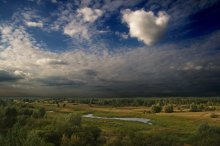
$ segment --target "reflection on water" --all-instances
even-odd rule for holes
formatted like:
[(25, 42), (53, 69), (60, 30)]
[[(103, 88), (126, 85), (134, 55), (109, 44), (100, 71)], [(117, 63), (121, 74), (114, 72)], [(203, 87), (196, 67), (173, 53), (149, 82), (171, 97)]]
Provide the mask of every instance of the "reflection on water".
[(92, 114), (86, 114), (88, 115), (84, 115), (81, 117), (92, 118), (107, 119), (112, 119), (119, 120), (128, 121), (139, 122), (147, 124), (152, 125), (152, 122), (151, 124), (150, 119), (138, 118), (113, 118), (103, 117), (95, 116)]

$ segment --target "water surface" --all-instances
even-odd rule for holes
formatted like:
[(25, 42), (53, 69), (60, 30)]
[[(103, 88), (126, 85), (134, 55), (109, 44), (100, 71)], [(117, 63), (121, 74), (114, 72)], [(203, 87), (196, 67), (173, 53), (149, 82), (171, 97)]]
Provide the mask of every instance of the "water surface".
[(152, 122), (151, 124), (150, 119), (140, 118), (120, 118), (116, 117), (118, 118), (114, 117), (110, 118), (106, 117), (95, 116), (92, 114), (86, 114), (88, 115), (84, 115), (81, 117), (91, 118), (106, 119), (120, 120), (127, 121), (139, 122), (147, 124), (152, 125)]

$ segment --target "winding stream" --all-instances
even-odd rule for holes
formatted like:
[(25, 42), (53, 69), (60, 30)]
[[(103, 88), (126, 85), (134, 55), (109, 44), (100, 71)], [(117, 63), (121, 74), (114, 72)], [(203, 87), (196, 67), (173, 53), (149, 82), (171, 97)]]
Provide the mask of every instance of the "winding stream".
[(120, 118), (112, 117), (114, 118), (103, 117), (95, 116), (92, 114), (86, 114), (88, 115), (84, 115), (81, 117), (91, 118), (106, 119), (120, 120), (124, 121), (128, 121), (139, 122), (147, 124), (152, 125), (152, 122), (151, 124), (150, 119), (140, 118)]

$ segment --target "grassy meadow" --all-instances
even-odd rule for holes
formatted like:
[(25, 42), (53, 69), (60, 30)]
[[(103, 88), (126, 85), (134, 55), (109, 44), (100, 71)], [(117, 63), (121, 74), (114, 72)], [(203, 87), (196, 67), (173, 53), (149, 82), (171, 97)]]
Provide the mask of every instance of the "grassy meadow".
[[(1, 100), (1, 113), (0, 145), (20, 146), (25, 145), (33, 145), (34, 142), (38, 142), (39, 145), (58, 146), (78, 146), (83, 145), (94, 146), (98, 145), (113, 146), (117, 146), (124, 145), (128, 146), (141, 145), (145, 146), (149, 145), (162, 146), (178, 145), (182, 146), (197, 145), (218, 146), (220, 142), (220, 99), (218, 98), (158, 98), (138, 98), (133, 100), (129, 99), (79, 99), (75, 100), (69, 99), (56, 99), (50, 98), (48, 99), (21, 99)], [(152, 125), (144, 123), (131, 121), (125, 121), (110, 119), (93, 118), (81, 117), (87, 114), (91, 114), (102, 117), (139, 118), (143, 118), (150, 119)]]

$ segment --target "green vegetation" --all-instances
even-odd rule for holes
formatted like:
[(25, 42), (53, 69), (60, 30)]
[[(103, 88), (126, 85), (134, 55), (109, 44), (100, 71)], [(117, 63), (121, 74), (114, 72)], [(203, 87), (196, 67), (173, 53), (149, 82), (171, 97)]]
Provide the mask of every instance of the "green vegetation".
[(217, 118), (219, 116), (217, 114), (213, 113), (211, 113), (210, 117), (213, 118)]
[[(63, 98), (37, 99), (19, 99), (6, 99), (0, 100), (0, 146), (32, 146), (37, 144), (39, 146), (122, 146), (152, 146), (181, 146), (186, 145), (205, 146), (207, 145), (218, 146), (220, 142), (220, 127), (219, 120), (220, 102), (219, 98), (161, 98), (113, 99), (102, 99), (98, 98), (88, 99), (67, 99)], [(146, 118), (151, 120), (152, 125), (136, 122), (105, 119), (86, 118), (81, 115), (91, 113), (97, 116), (108, 117), (127, 117)]]
[(164, 107), (164, 112), (166, 113), (170, 113), (174, 112), (173, 105), (167, 105), (165, 106)]
[(160, 105), (152, 105), (151, 110), (152, 113), (157, 113), (161, 112), (162, 108)]
[(196, 146), (216, 146), (220, 144), (220, 127), (212, 126), (211, 126), (206, 123), (205, 124), (201, 124), (198, 129), (194, 139), (192, 143)]

